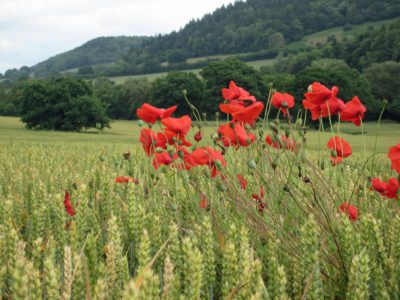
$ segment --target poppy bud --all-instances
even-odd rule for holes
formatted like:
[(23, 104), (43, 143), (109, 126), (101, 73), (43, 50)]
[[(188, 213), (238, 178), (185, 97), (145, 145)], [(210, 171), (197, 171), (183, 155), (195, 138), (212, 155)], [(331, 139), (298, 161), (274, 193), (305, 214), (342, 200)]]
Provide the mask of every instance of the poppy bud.
[(218, 182), (217, 185), (218, 190), (220, 190), (222, 192), (226, 191), (226, 187), (220, 182)]
[(257, 166), (255, 161), (253, 160), (249, 160), (248, 163), (248, 167), (251, 169), (256, 169)]
[(277, 90), (276, 89), (272, 89), (271, 92), (273, 94), (277, 92)]
[(248, 124), (245, 124), (245, 128), (246, 130), (250, 130), (251, 128), (252, 127)]
[(251, 143), (251, 141), (248, 137), (246, 140), (247, 145), (250, 145)]
[(177, 153), (180, 158), (183, 159), (184, 157), (184, 152), (181, 150), (180, 149)]
[(202, 140), (202, 136), (201, 131), (198, 131), (194, 136), (194, 140), (197, 142), (201, 141)]
[(218, 159), (214, 161), (214, 164), (218, 170), (221, 170), (222, 169), (222, 165), (220, 161), (220, 159), (219, 161)]
[(195, 106), (191, 104), (189, 105), (191, 106), (189, 106), (191, 110), (195, 110)]
[(273, 169), (274, 170), (276, 170), (277, 166), (277, 163), (273, 162), (272, 161), (271, 166)]
[(183, 88), (182, 93), (185, 97), (187, 95), (187, 91), (188, 90), (184, 89)]
[(202, 114), (202, 115), (204, 119), (208, 116), (207, 115), (204, 111)]
[(173, 158), (174, 153), (173, 150), (168, 150), (168, 153), (171, 158)]
[(288, 107), (288, 103), (285, 101), (283, 101), (281, 106), (283, 109), (287, 109)]
[(234, 129), (235, 125), (234, 123), (229, 123), (230, 128), (233, 129)]
[(163, 148), (159, 147), (158, 146), (155, 150), (156, 153), (161, 153), (165, 150)]
[(105, 161), (105, 159), (103, 155), (100, 155), (99, 158), (100, 161)]
[(123, 153), (123, 157), (125, 160), (129, 160), (131, 156), (131, 154), (128, 150), (128, 152)]
[(216, 119), (217, 118), (221, 115), (220, 114), (219, 112), (215, 112)]
[(286, 192), (290, 192), (290, 190), (288, 186), (289, 185), (284, 185), (283, 190)]
[(383, 99), (383, 101), (382, 102), (385, 107), (388, 103), (388, 100), (387, 99)]
[(153, 126), (153, 124), (149, 123), (147, 123), (148, 128), (151, 129)]
[(222, 148), (221, 152), (221, 156), (222, 154), (224, 156), (226, 153), (226, 148)]
[(177, 140), (175, 136), (173, 136), (172, 139), (172, 140), (175, 144)]
[(271, 130), (274, 130), (272, 131), (277, 132), (278, 129), (277, 128), (276, 124), (272, 123), (269, 125), (269, 126)]
[(197, 125), (197, 126), (199, 130), (203, 127), (202, 126), (199, 122)]
[(296, 124), (297, 126), (301, 126), (303, 122), (303, 121), (300, 117), (298, 120), (297, 118)]
[(144, 123), (142, 120), (138, 120), (137, 123), (138, 126), (141, 127), (145, 124)]
[(270, 90), (273, 86), (273, 82), (269, 82), (267, 85), (267, 86)]
[(331, 152), (331, 156), (334, 158), (338, 157), (337, 156), (337, 152), (333, 150)]
[(289, 128), (286, 128), (285, 131), (285, 136), (288, 137), (289, 137), (290, 133), (290, 132)]
[(178, 145), (182, 145), (183, 141), (182, 143), (182, 140), (179, 140), (177, 141)]
[(303, 182), (308, 183), (310, 182), (310, 178), (308, 176), (304, 176), (303, 178)]

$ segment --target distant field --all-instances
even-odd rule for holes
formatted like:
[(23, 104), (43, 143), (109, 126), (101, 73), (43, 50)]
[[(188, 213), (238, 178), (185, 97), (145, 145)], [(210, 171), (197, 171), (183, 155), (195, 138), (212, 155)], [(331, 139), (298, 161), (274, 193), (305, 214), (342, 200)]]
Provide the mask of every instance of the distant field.
[[(126, 145), (127, 149), (131, 145), (138, 144), (140, 128), (137, 126), (136, 121), (128, 121), (122, 120), (114, 121), (111, 125), (111, 129), (107, 129), (100, 133), (95, 130), (86, 131), (82, 133), (27, 130), (17, 117), (0, 117), (0, 145), (3, 143), (18, 143), (23, 142), (67, 144), (71, 143), (88, 144), (98, 144), (99, 146)], [(395, 143), (400, 142), (400, 123), (384, 122), (381, 126), (381, 130), (378, 139), (377, 151), (384, 152)], [(363, 151), (364, 147), (364, 143), (361, 134), (361, 128), (356, 127), (351, 123), (341, 124), (341, 131), (343, 136), (351, 145), (354, 151)], [(311, 130), (307, 135), (308, 141), (308, 147), (312, 149), (325, 148), (327, 140), (332, 136), (329, 131), (320, 135), (315, 130)], [(365, 141), (368, 152), (372, 152), (377, 128), (376, 123), (365, 123)], [(206, 132), (205, 136), (209, 136), (216, 128), (216, 122), (207, 122), (204, 126)], [(190, 139), (194, 132), (189, 134)], [(159, 130), (156, 125), (155, 130)]]
[[(158, 73), (149, 74), (137, 75), (119, 76), (115, 77), (110, 77), (108, 78), (118, 84), (122, 84), (128, 80), (131, 79), (146, 78), (150, 81), (152, 81), (159, 77), (165, 76), (169, 73), (167, 72), (162, 72)], [(275, 60), (276, 59), (267, 59), (263, 60), (259, 60), (248, 62), (246, 63), (256, 69), (260, 69), (263, 66), (271, 65)], [(182, 70), (182, 72), (188, 72), (198, 74), (201, 70), (201, 68), (196, 69)]]
[(351, 30), (344, 31), (342, 26), (331, 28), (327, 30), (321, 31), (304, 37), (303, 42), (308, 45), (314, 45), (318, 43), (325, 43), (329, 36), (335, 35), (338, 40), (345, 38), (343, 37), (348, 37), (354, 34), (366, 31), (370, 25), (375, 27), (379, 26), (388, 25), (396, 21), (400, 20), (400, 17), (398, 18), (374, 22), (368, 22), (358, 25), (353, 25)]

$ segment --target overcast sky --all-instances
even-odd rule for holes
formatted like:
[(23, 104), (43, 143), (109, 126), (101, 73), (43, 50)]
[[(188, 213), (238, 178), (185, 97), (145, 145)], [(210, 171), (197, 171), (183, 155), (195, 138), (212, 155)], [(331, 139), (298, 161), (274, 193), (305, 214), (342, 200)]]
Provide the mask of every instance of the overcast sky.
[(52, 56), (76, 47), (93, 38), (100, 36), (139, 35), (153, 35), (159, 33), (167, 33), (173, 30), (178, 30), (193, 18), (199, 18), (225, 4), (234, 2), (234, 0), (0, 0), (0, 73), (10, 68), (18, 68), (24, 65), (31, 66)]

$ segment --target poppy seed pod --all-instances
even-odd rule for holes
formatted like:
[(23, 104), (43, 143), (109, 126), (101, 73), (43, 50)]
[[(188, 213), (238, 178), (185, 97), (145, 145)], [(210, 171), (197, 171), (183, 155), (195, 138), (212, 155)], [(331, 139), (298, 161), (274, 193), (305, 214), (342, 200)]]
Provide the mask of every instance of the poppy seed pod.
[(333, 150), (331, 152), (331, 156), (335, 158), (337, 157), (337, 152)]
[(234, 123), (229, 123), (230, 128), (234, 129), (235, 125)]
[(156, 153), (161, 153), (165, 150), (163, 148), (159, 147), (158, 146), (155, 150)]
[(288, 137), (289, 137), (290, 133), (290, 132), (289, 128), (286, 128), (285, 131), (285, 136)]
[(138, 120), (137, 123), (138, 126), (141, 127), (145, 124), (144, 123), (142, 120)]
[(283, 109), (287, 109), (288, 107), (288, 103), (285, 101), (283, 101), (281, 106)]
[(187, 95), (187, 91), (188, 90), (184, 89), (183, 88), (182, 93), (185, 97)]
[(168, 153), (171, 158), (173, 158), (174, 154), (173, 150), (168, 150)]
[(183, 159), (184, 159), (184, 152), (181, 150), (180, 149), (177, 153), (180, 158)]
[(221, 170), (222, 169), (222, 165), (220, 159), (219, 161), (218, 159), (214, 161), (214, 164), (218, 170)]
[(248, 167), (251, 169), (256, 169), (257, 166), (255, 161), (252, 159), (248, 161)]

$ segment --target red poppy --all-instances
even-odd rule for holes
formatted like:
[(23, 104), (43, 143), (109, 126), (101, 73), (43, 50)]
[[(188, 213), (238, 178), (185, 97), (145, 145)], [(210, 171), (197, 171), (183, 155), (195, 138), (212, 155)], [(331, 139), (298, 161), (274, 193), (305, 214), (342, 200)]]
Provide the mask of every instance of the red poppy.
[(273, 96), (271, 102), (272, 100), (272, 105), (276, 108), (281, 109), (282, 112), (285, 117), (287, 114), (287, 109), (293, 108), (295, 103), (294, 101), (294, 97), (291, 95), (287, 93), (283, 93), (275, 92)]
[(382, 181), (378, 178), (375, 178), (371, 180), (372, 186), (372, 188), (383, 196), (388, 197), (386, 198), (398, 199), (399, 183), (397, 179), (395, 178), (390, 178), (387, 183)]
[(311, 102), (305, 99), (304, 98), (303, 103), (304, 108), (310, 111), (312, 115), (312, 120), (317, 120), (321, 118), (322, 114), (321, 106), (319, 105), (315, 105)]
[(395, 145), (397, 146), (393, 146), (389, 149), (388, 156), (391, 161), (391, 168), (395, 170), (396, 172), (400, 174), (400, 144)]
[(144, 103), (141, 108), (137, 109), (137, 114), (140, 119), (147, 123), (155, 124), (154, 123), (158, 120), (156, 119), (161, 119), (169, 117), (175, 111), (177, 107), (176, 105), (171, 107), (167, 109), (160, 109), (150, 105), (151, 104)]
[(70, 201), (70, 196), (68, 191), (65, 191), (64, 206), (67, 213), (72, 217), (74, 216), (76, 212), (75, 211)]
[(165, 149), (166, 149), (166, 140), (162, 133), (156, 133), (150, 129), (146, 128), (145, 128), (141, 130), (140, 137), (140, 141), (142, 144), (144, 150), (148, 156), (149, 156), (154, 153), (155, 148), (159, 147)]
[(239, 111), (232, 113), (233, 120), (236, 121), (246, 123), (252, 125), (257, 119), (262, 111), (265, 105), (261, 102), (256, 102), (251, 105)]
[(346, 214), (349, 218), (350, 220), (354, 221), (356, 220), (358, 215), (358, 211), (356, 207), (352, 205), (351, 205), (347, 202), (343, 202), (339, 207), (339, 212)]
[(224, 99), (232, 103), (239, 102), (246, 100), (249, 100), (253, 102), (253, 103), (257, 101), (256, 100), (254, 96), (250, 95), (250, 93), (245, 90), (244, 89), (237, 86), (234, 81), (230, 81), (229, 85), (229, 89), (225, 88), (222, 89), (222, 95)]
[(202, 135), (201, 131), (199, 131), (195, 133), (194, 138), (195, 141), (198, 142), (202, 140)]
[(252, 198), (256, 200), (262, 200), (265, 194), (264, 188), (262, 185), (260, 188), (260, 194), (252, 194)]
[(364, 117), (364, 113), (366, 112), (366, 108), (363, 105), (357, 95), (351, 99), (353, 100), (346, 103), (344, 109), (341, 111), (340, 116), (341, 120), (344, 121), (353, 122), (356, 126), (360, 126), (361, 125), (361, 121)]
[(333, 87), (331, 92), (331, 90), (330, 90), (325, 86), (317, 82), (315, 82), (310, 85), (308, 89), (309, 91), (304, 95), (307, 101), (314, 105), (320, 105), (324, 103), (327, 100), (332, 97), (332, 94), (335, 93), (335, 98), (338, 91), (337, 87)]
[(201, 193), (200, 196), (201, 197), (200, 206), (201, 208), (206, 209), (207, 205), (207, 200), (205, 196), (203, 196), (205, 195)]
[(190, 129), (192, 120), (191, 119), (188, 115), (186, 115), (180, 118), (175, 118), (169, 117), (161, 120), (161, 123), (169, 130), (173, 131), (178, 134), (181, 135), (186, 135)]
[(345, 106), (344, 101), (339, 99), (335, 97), (330, 97), (325, 103), (320, 105), (321, 113), (321, 117), (326, 117), (334, 115), (343, 110)]
[(173, 158), (170, 156), (169, 152), (165, 151), (160, 153), (155, 153), (153, 160), (153, 165), (156, 170), (162, 165), (169, 165), (173, 162)]
[(255, 135), (253, 134), (248, 134), (243, 126), (238, 124), (228, 123), (229, 124), (224, 124), (219, 127), (217, 131), (221, 136), (222, 141), (225, 147), (233, 146), (237, 148), (238, 145), (244, 146), (244, 147), (248, 146), (253, 143), (255, 139)]
[(191, 143), (185, 139), (185, 136), (174, 131), (168, 129), (164, 129), (164, 137), (169, 145), (180, 145), (190, 147), (191, 145)]
[(328, 148), (333, 150), (331, 155), (330, 158), (332, 162), (332, 165), (336, 165), (340, 163), (344, 157), (345, 158), (346, 158), (352, 154), (352, 150), (349, 144), (343, 139), (337, 136), (334, 136), (336, 137), (330, 139), (327, 144)]
[(115, 179), (116, 184), (117, 183), (132, 183), (139, 184), (139, 183), (138, 179), (132, 177), (128, 177), (121, 176), (117, 177)]
[(232, 114), (240, 111), (244, 109), (245, 107), (245, 105), (243, 104), (220, 104), (219, 107), (221, 111), (227, 114)]
[(284, 148), (288, 150), (295, 151), (298, 149), (294, 140), (290, 138), (285, 135), (281, 135), (280, 139), (282, 139), (279, 142), (275, 136), (273, 141), (273, 137), (272, 139), (270, 135), (267, 135), (266, 138), (266, 143), (270, 146), (274, 148)]
[(212, 171), (212, 177), (214, 177), (218, 175), (218, 169), (226, 166), (226, 162), (224, 158), (220, 152), (211, 148), (211, 147), (207, 146), (203, 149), (204, 148), (198, 148), (192, 152), (188, 159), (190, 161), (197, 165), (206, 165), (210, 167)]
[(247, 181), (239, 174), (238, 173), (237, 178), (238, 180), (242, 189), (246, 189), (247, 187)]

